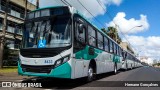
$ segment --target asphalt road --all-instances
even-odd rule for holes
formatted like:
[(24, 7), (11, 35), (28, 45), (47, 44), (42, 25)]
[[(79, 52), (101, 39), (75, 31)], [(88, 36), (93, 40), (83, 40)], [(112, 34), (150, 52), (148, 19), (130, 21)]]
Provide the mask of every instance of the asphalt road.
[[(112, 72), (99, 75), (98, 75), (96, 80), (92, 82), (89, 83), (85, 82), (84, 78), (73, 80), (56, 79), (44, 78), (36, 78), (32, 77), (28, 78), (23, 78), (18, 80), (17, 78), (7, 79), (7, 81), (10, 81), (18, 83), (18, 82), (29, 83), (41, 83), (43, 87), (39, 88), (27, 88), (29, 87), (21, 88), (16, 87), (12, 88), (5, 88), (0, 87), (0, 90), (15, 90), (19, 89), (28, 90), (38, 90), (43, 89), (47, 90), (58, 89), (65, 89), (84, 90), (160, 90), (160, 68), (148, 67), (139, 67), (141, 68), (136, 68), (131, 70), (125, 71), (119, 71), (118, 74), (114, 75)], [(143, 86), (145, 85), (151, 85), (155, 87), (153, 87)], [(138, 87), (136, 87), (132, 85), (140, 85), (140, 87), (136, 86)], [(8, 77), (3, 76), (5, 80)], [(0, 81), (2, 81), (1, 78)], [(130, 86), (131, 84), (132, 86), (132, 87)], [(17, 77), (19, 77), (18, 75)], [(158, 88), (157, 86), (158, 84)]]

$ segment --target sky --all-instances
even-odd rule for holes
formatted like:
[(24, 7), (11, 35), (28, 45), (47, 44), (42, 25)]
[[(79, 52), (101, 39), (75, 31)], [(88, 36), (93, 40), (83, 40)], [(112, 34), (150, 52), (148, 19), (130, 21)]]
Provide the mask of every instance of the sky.
[[(160, 4), (160, 0), (65, 0), (67, 1), (74, 7), (82, 13), (87, 18), (94, 24), (99, 28), (105, 27), (106, 28), (109, 26), (113, 26), (117, 28), (119, 33), (119, 34), (124, 42), (128, 42), (132, 45), (131, 46), (135, 51), (137, 55), (142, 56), (147, 56), (152, 59), (160, 59), (160, 12), (159, 8), (160, 8), (159, 2)], [(54, 6), (65, 5), (60, 1), (62, 0), (40, 0), (40, 7)], [(94, 16), (94, 17), (83, 8), (80, 4), (80, 1)], [(36, 0), (28, 0), (30, 1), (34, 3), (35, 3)], [(99, 20), (101, 24), (96, 21), (95, 18)]]

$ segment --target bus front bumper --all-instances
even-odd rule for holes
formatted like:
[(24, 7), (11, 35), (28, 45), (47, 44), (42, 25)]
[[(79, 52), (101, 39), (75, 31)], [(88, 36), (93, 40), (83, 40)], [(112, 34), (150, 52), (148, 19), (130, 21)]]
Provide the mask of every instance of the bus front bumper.
[(23, 71), (21, 66), (19, 61), (18, 63), (18, 73), (19, 75), (30, 76), (45, 77), (61, 78), (66, 78), (71, 79), (71, 67), (69, 63), (67, 62), (53, 69), (52, 68), (50, 73), (41, 73), (29, 72), (25, 72)]

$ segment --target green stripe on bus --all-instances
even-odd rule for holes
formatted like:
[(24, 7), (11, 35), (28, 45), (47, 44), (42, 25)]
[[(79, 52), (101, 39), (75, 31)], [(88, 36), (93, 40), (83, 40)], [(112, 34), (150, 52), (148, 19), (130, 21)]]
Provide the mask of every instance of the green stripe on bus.
[(84, 49), (79, 51), (75, 53), (76, 59), (81, 59), (82, 58), (86, 60), (90, 60), (96, 58), (98, 55), (99, 54), (103, 52), (102, 50), (94, 48), (94, 55), (89, 55), (89, 50), (90, 46), (86, 46)]
[(120, 56), (116, 55), (114, 55), (113, 58), (113, 62), (115, 62), (120, 63)]
[(66, 78), (71, 79), (71, 67), (68, 62), (61, 65), (53, 69), (52, 70), (50, 73), (39, 73), (27, 72), (23, 72), (21, 66), (20, 68), (20, 63), (18, 60), (18, 74), (20, 75), (29, 76), (33, 76), (48, 77), (52, 77), (56, 78), (54, 77), (59, 78)]
[[(94, 50), (94, 55), (89, 55), (89, 52), (88, 54), (90, 46), (86, 46), (84, 49), (79, 51), (75, 53), (76, 59), (80, 59), (83, 58), (85, 60), (90, 60), (95, 58), (100, 54), (103, 52), (105, 52), (99, 49), (94, 48), (95, 52)], [(115, 62), (120, 63), (120, 56), (114, 54), (113, 57), (112, 61)], [(108, 59), (107, 58), (107, 60), (108, 60)]]
[(66, 63), (64, 63), (64, 64), (57, 67), (58, 68), (53, 69), (51, 73), (53, 73), (53, 76), (59, 78), (71, 78), (71, 67), (68, 62)]

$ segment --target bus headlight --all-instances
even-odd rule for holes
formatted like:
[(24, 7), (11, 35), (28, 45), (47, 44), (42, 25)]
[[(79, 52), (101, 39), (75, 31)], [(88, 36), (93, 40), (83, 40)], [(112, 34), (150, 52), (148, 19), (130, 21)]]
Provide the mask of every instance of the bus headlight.
[(70, 58), (69, 59), (69, 54), (67, 57), (63, 58), (63, 63), (67, 62)]
[(56, 67), (66, 62), (70, 59), (70, 55), (69, 55), (65, 56), (65, 57), (60, 59), (55, 62), (55, 67)]

